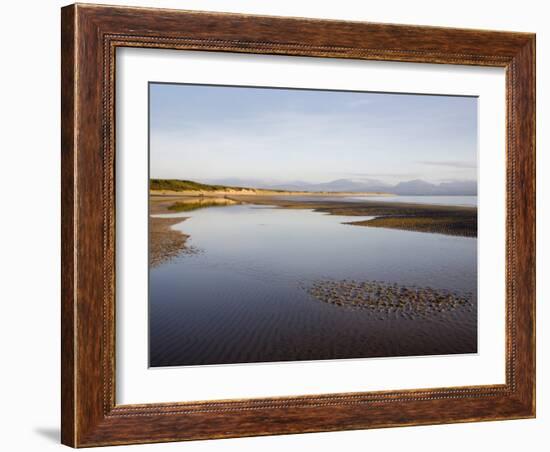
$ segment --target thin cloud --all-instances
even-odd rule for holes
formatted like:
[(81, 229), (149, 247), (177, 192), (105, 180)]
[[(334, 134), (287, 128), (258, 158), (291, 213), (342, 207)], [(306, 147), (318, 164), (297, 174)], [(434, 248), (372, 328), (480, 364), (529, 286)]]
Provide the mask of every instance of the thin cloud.
[(373, 102), (373, 100), (371, 99), (356, 99), (349, 102), (348, 101), (348, 106), (352, 108), (359, 107), (367, 105), (371, 105)]
[(474, 163), (467, 162), (461, 161), (419, 161), (418, 163), (423, 165), (436, 166), (453, 168), (474, 169), (478, 166)]
[(419, 173), (405, 172), (366, 172), (368, 173), (362, 172), (349, 172), (345, 173), (338, 173), (343, 174), (348, 177), (365, 178), (383, 178), (387, 177), (398, 178), (414, 178), (419, 177)]

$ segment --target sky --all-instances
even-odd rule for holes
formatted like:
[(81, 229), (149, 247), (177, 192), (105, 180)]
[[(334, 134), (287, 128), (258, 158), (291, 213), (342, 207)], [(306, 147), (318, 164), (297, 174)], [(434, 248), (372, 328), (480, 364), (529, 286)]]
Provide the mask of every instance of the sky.
[(420, 179), (434, 183), (453, 181), (476, 180), (477, 142), (477, 97), (468, 97), (268, 88), (234, 87), (151, 83), (149, 87), (150, 101), (150, 177), (184, 179), (209, 182), (237, 179), (252, 185), (299, 181), (318, 183), (341, 179), (361, 181), (373, 179), (392, 184), (413, 179)]

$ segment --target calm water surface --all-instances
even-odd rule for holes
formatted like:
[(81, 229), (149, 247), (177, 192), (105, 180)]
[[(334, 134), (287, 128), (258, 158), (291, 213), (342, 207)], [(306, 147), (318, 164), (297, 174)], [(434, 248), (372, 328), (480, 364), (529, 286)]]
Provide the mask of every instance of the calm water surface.
[(420, 204), (450, 205), (465, 206), (477, 206), (477, 196), (382, 196), (380, 197), (351, 197), (346, 199), (362, 201), (367, 200), (376, 200), (390, 202), (400, 202)]
[(340, 197), (328, 196), (280, 196), (279, 199), (302, 201), (321, 201), (325, 200), (330, 201), (337, 201), (339, 200), (351, 202), (374, 201), (410, 203), (417, 204), (424, 204), (456, 206), (477, 206), (477, 196), (344, 196)]
[[(304, 210), (295, 210), (249, 205), (206, 208), (171, 216), (190, 217), (173, 227), (191, 236), (188, 243), (201, 251), (193, 255), (184, 254), (150, 271), (150, 335), (150, 366), (166, 366), (398, 356), (467, 353), (477, 352), (477, 239), (341, 224), (365, 218), (336, 216)], [(427, 319), (384, 317), (368, 310), (359, 310), (322, 303), (303, 289), (317, 280), (330, 280), (353, 279), (360, 281), (379, 281), (473, 293), (473, 308), (462, 308)]]

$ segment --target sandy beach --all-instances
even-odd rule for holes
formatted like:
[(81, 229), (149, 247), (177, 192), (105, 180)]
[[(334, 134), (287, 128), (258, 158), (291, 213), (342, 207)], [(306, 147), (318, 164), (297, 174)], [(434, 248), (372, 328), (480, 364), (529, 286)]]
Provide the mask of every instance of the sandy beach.
[(164, 218), (150, 217), (150, 224), (149, 233), (150, 237), (149, 260), (151, 267), (155, 267), (168, 261), (186, 249), (186, 242), (189, 236), (173, 229), (172, 226), (185, 220), (185, 218)]

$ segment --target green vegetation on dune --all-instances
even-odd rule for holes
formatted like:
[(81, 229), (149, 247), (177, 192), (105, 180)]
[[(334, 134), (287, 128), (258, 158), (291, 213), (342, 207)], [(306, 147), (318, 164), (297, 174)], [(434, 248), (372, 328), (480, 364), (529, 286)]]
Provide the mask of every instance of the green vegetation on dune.
[(213, 192), (218, 191), (232, 190), (235, 191), (250, 190), (249, 188), (243, 187), (232, 187), (228, 186), (204, 184), (188, 180), (166, 179), (150, 179), (150, 184), (149, 186), (150, 190), (167, 191), (209, 191)]

